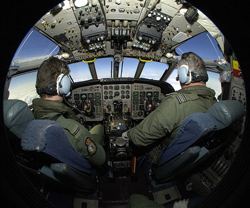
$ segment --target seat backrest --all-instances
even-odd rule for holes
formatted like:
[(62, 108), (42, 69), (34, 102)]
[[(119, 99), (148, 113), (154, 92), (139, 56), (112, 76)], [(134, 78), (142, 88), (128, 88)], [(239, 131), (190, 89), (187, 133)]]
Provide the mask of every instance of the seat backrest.
[(74, 149), (70, 143), (66, 134), (63, 129), (59, 124), (54, 121), (50, 120), (32, 120), (28, 125), (21, 137), (21, 145), (24, 151), (34, 151), (43, 152), (76, 169), (90, 174), (92, 173), (92, 167), (88, 161)]
[(205, 113), (196, 113), (191, 115), (183, 121), (182, 125), (181, 125), (177, 134), (173, 141), (168, 145), (168, 147), (161, 151), (159, 155), (158, 160), (157, 166), (163, 165), (165, 163), (169, 161), (189, 147), (202, 137), (204, 138), (211, 137), (214, 132), (215, 132), (216, 128), (216, 122), (214, 118), (209, 114)]
[(54, 121), (48, 120), (36, 120), (33, 114), (26, 103), (20, 100), (4, 100), (4, 119), (6, 127), (19, 138), (21, 139), (21, 143), (23, 150), (28, 151), (34, 151), (43, 152), (72, 167), (81, 171), (91, 174), (92, 172), (91, 164), (82, 156), (77, 152), (73, 148), (69, 142), (66, 134), (61, 126)]
[(201, 139), (206, 139), (212, 136), (215, 131), (225, 128), (235, 121), (241, 118), (245, 115), (245, 111), (241, 103), (237, 101), (231, 100), (221, 101), (216, 103), (211, 107), (210, 107), (206, 113), (196, 113), (191, 115), (185, 119), (180, 127), (178, 132), (176, 136), (173, 141), (169, 144), (167, 148), (161, 151), (158, 161), (158, 165), (161, 165), (167, 162), (176, 156), (196, 142)]

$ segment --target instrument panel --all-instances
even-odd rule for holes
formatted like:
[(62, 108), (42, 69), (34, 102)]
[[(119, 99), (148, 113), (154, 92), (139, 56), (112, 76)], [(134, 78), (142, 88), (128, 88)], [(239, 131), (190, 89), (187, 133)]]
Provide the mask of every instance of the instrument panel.
[(97, 84), (86, 86), (76, 88), (72, 90), (72, 93), (68, 101), (85, 115), (86, 121), (102, 121), (107, 116), (111, 115), (122, 118), (125, 114), (131, 118), (135, 120), (143, 119), (151, 112), (158, 107), (161, 101), (162, 96), (160, 87), (149, 84), (139, 83), (135, 83), (131, 84)]

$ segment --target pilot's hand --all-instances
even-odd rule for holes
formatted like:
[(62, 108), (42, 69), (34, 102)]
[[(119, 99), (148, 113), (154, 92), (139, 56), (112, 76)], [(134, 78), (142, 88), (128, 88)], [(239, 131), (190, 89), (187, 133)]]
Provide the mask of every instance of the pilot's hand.
[(126, 141), (130, 141), (129, 140), (127, 133), (128, 131), (124, 132), (122, 134), (122, 139)]

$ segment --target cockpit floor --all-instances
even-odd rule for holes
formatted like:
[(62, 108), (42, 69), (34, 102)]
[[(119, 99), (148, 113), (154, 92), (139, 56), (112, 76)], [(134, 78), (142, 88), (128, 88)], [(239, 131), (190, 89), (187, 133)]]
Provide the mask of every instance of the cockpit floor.
[(136, 177), (127, 176), (119, 177), (115, 177), (115, 178), (111, 180), (106, 176), (108, 175), (104, 175), (99, 178), (101, 186), (102, 196), (101, 204), (101, 208), (125, 208), (129, 198), (132, 194), (142, 194), (146, 196), (151, 199), (153, 199), (152, 193), (150, 195), (149, 191), (145, 176), (143, 172), (143, 171), (142, 167), (138, 172)]

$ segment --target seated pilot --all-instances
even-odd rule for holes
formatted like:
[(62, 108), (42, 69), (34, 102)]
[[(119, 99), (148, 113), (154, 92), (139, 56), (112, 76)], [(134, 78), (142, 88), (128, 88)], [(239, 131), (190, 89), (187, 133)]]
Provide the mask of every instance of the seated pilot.
[(159, 152), (164, 148), (168, 146), (175, 137), (178, 130), (184, 119), (194, 113), (204, 113), (216, 102), (215, 91), (205, 86), (208, 79), (205, 63), (199, 56), (191, 52), (183, 54), (177, 66), (178, 68), (178, 74), (177, 79), (180, 83), (182, 89), (168, 95), (167, 96), (156, 110), (152, 112), (139, 124), (128, 131), (123, 133), (123, 139), (131, 141), (136, 147), (144, 147), (146, 151), (153, 160), (154, 164), (156, 162)]
[(40, 67), (38, 71), (36, 83), (36, 87), (37, 91), (41, 98), (37, 98), (33, 100), (33, 104), (34, 114), (36, 119), (43, 119), (54, 120), (63, 127), (64, 130), (68, 137), (69, 141), (75, 150), (85, 157), (89, 162), (95, 166), (100, 166), (105, 163), (106, 156), (105, 152), (102, 146), (104, 142), (104, 129), (102, 125), (97, 125), (89, 131), (82, 125), (78, 122), (79, 120), (73, 111), (67, 106), (63, 102), (63, 97), (69, 93), (71, 85), (70, 68), (69, 70), (68, 66), (63, 65), (63, 62), (56, 58), (52, 57), (43, 62)]

